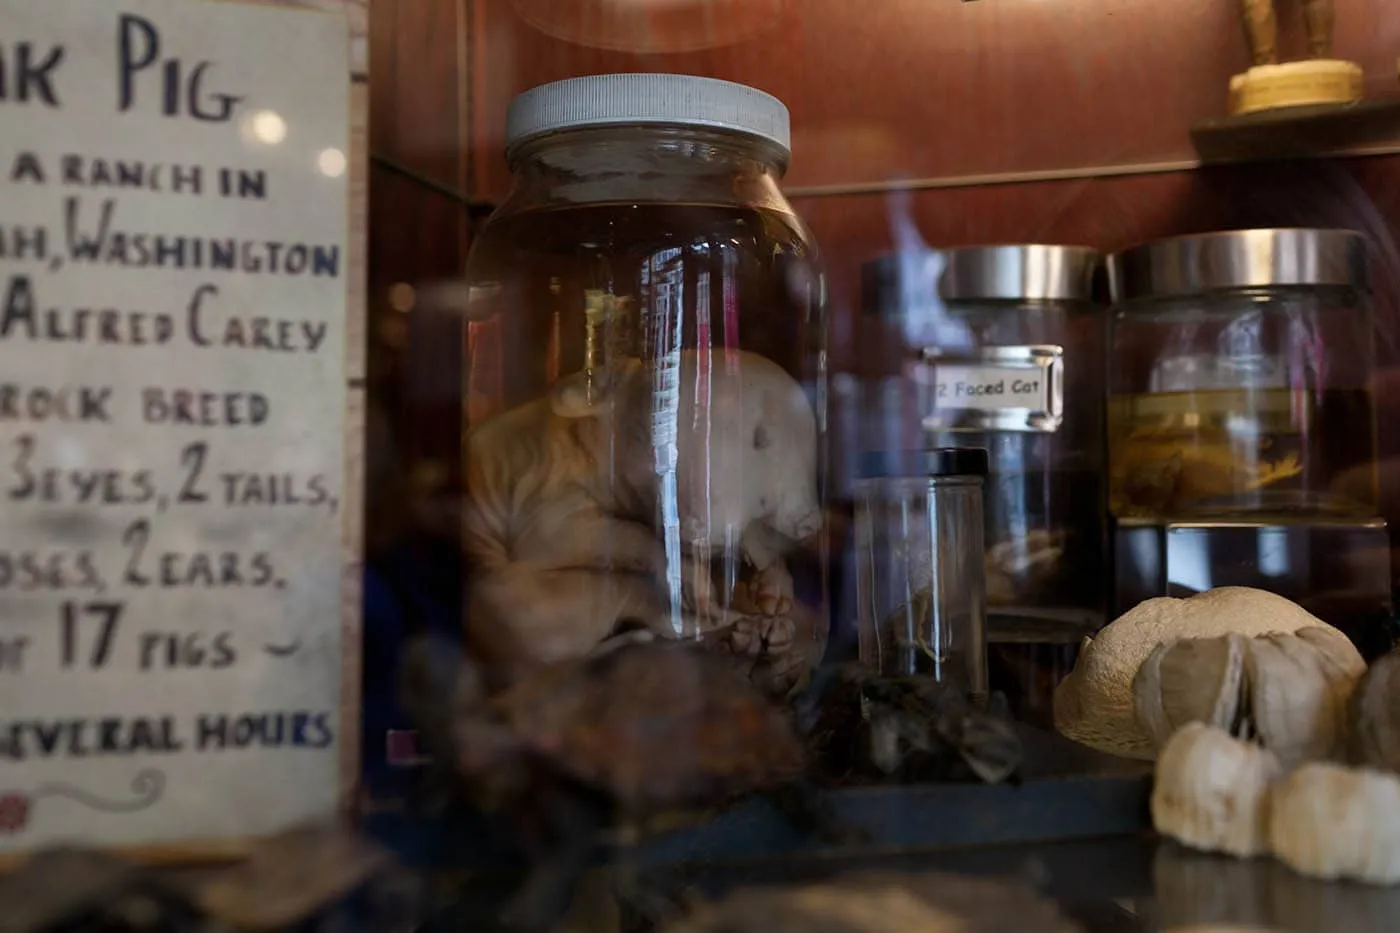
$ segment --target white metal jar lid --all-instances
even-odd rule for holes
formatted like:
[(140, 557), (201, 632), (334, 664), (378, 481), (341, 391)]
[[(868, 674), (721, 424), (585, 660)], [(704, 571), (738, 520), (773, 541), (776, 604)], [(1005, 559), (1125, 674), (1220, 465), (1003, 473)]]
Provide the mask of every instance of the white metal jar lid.
[(703, 127), (738, 133), (762, 139), (780, 148), (785, 161), (790, 154), (790, 115), (785, 105), (772, 95), (741, 84), (689, 75), (639, 73), (589, 76), (540, 85), (517, 96), (509, 106), (506, 130), (507, 157), (524, 142), (560, 130), (613, 125), (666, 125)]

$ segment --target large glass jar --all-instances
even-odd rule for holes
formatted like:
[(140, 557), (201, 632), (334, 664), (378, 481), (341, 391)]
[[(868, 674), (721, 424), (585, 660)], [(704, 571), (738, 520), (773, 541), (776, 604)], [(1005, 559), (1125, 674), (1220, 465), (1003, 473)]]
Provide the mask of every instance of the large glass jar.
[(1104, 314), (1092, 298), (1099, 256), (1087, 247), (1004, 245), (888, 255), (863, 266), (864, 313), (883, 326), (865, 332), (885, 335), (873, 362), (880, 374), (867, 382), (866, 447), (953, 446), (986, 448), (991, 463), (985, 495), (987, 600), (991, 610), (1081, 631), (1097, 622), (1105, 602), (1101, 474)]
[(789, 157), (789, 114), (781, 102), (757, 90), (721, 81), (676, 75), (622, 74), (575, 79), (538, 87), (513, 101), (506, 133), (515, 186), (472, 246), (468, 268), (464, 545), (467, 561), (466, 624), (471, 647), (503, 676), (532, 663), (585, 654), (634, 629), (712, 644), (777, 693), (799, 685), (824, 652), (828, 623), (824, 552), (825, 286), (814, 243), (778, 188)]
[(1231, 519), (1370, 519), (1377, 514), (1373, 320), (1367, 271), (1367, 243), (1361, 234), (1342, 230), (1260, 229), (1182, 237), (1151, 243), (1111, 258), (1110, 269), (1116, 304), (1112, 325), (1109, 413), (1110, 509), (1115, 518), (1132, 520)]

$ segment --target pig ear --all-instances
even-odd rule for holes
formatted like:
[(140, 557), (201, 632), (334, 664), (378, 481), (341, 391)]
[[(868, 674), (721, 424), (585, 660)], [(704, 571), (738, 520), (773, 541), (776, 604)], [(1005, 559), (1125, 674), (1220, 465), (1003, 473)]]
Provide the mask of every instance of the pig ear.
[(560, 379), (551, 390), (550, 399), (550, 407), (554, 414), (563, 418), (571, 419), (597, 416), (606, 405), (606, 399), (589, 399), (588, 382), (587, 374), (579, 372)]

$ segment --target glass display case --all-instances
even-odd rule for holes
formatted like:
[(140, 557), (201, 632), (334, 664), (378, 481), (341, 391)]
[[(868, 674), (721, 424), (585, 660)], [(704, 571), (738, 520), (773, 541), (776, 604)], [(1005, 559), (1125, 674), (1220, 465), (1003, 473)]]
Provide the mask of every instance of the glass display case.
[(0, 928), (20, 933), (199, 929), (654, 933), (1012, 929), (1106, 933), (1236, 928), (1391, 931), (1400, 912), (1400, 692), (1393, 577), (1400, 566), (1400, 338), (1400, 23), (1388, 0), (878, 3), (802, 0), (0, 0), (0, 516)]

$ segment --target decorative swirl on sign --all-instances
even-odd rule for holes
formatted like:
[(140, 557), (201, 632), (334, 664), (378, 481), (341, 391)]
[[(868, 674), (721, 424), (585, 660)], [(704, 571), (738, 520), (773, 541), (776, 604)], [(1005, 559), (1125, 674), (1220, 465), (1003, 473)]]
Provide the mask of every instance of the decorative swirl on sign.
[(67, 798), (91, 809), (109, 813), (131, 813), (150, 808), (161, 798), (166, 784), (165, 772), (154, 769), (147, 769), (138, 772), (131, 782), (130, 789), (136, 799), (128, 801), (118, 800), (100, 796), (65, 783), (55, 782), (43, 785), (30, 796), (31, 802), (47, 796)]

